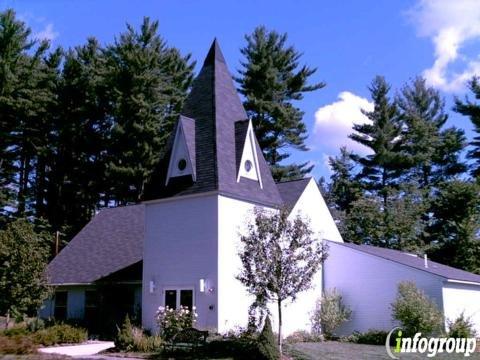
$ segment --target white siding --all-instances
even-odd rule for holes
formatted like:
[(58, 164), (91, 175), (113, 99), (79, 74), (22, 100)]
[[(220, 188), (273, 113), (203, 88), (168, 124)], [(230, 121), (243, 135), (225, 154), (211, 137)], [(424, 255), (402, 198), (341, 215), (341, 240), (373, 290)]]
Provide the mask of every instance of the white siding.
[(443, 300), (444, 312), (446, 320), (454, 321), (462, 312), (474, 323), (477, 334), (480, 334), (480, 286), (476, 285), (447, 282), (443, 288)]
[[(249, 296), (242, 284), (234, 278), (241, 272), (241, 262), (238, 254), (241, 248), (240, 235), (245, 233), (245, 227), (249, 219), (253, 219), (253, 211), (255, 205), (221, 196), (219, 200), (219, 331), (224, 332), (236, 326), (246, 327), (248, 318), (248, 309), (254, 298)], [(282, 308), (283, 322), (283, 331), (284, 337), (297, 330), (310, 330), (310, 313), (313, 309), (316, 301), (321, 295), (321, 271), (319, 271), (312, 282), (312, 288), (299, 294), (295, 302), (286, 302)], [(272, 315), (272, 322), (275, 330), (278, 325), (278, 312), (276, 304), (270, 304), (269, 308)]]
[[(165, 201), (146, 204), (146, 223), (144, 245), (143, 270), (142, 319), (143, 326), (148, 329), (156, 330), (154, 316), (159, 306), (164, 306), (164, 290), (171, 288), (193, 288), (195, 304), (199, 315), (197, 327), (202, 328), (209, 328), (216, 327), (217, 323), (216, 309), (217, 305), (217, 297), (216, 292), (211, 294), (199, 292), (199, 282), (200, 278), (207, 279), (213, 288), (217, 289), (217, 276), (218, 196), (214, 194), (194, 197), (174, 198)], [(153, 294), (149, 291), (150, 280), (155, 282), (155, 290)], [(209, 305), (213, 305), (213, 310), (209, 310)]]
[(220, 195), (219, 200), (219, 221), (218, 225), (219, 233), (219, 240), (218, 265), (219, 269), (218, 286), (218, 330), (222, 333), (232, 329), (237, 326), (244, 327), (247, 325), (248, 317), (248, 309), (254, 299), (246, 292), (245, 287), (235, 278), (241, 271), (241, 262), (238, 254), (241, 248), (240, 243), (240, 235), (245, 233), (246, 225), (249, 220), (253, 218), (253, 211), (256, 205), (226, 197)]
[(339, 329), (339, 335), (345, 335), (350, 334), (354, 331), (364, 332), (370, 329), (390, 330), (395, 325), (391, 317), (391, 303), (396, 299), (398, 283), (402, 281), (412, 281), (430, 297), (436, 302), (442, 311), (442, 293), (443, 279), (435, 275), (375, 256), (358, 251), (339, 244), (329, 242), (329, 256), (324, 266), (324, 289), (336, 288), (342, 295), (346, 304), (352, 309), (352, 320), (347, 323)]
[(292, 215), (301, 214), (299, 215), (309, 220), (312, 230), (318, 235), (320, 239), (324, 239), (334, 241), (343, 242), (342, 238), (335, 223), (314, 179), (312, 177), (292, 210)]

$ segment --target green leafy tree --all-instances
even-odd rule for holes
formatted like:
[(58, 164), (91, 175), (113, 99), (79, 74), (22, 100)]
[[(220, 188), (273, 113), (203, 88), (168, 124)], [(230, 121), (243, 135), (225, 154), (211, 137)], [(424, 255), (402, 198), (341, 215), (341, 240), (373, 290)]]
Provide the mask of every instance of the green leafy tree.
[(246, 287), (249, 292), (264, 303), (273, 301), (277, 303), (279, 320), (278, 331), (278, 343), (281, 352), (282, 346), (282, 303), (288, 299), (294, 301), (298, 293), (310, 288), (313, 277), (318, 271), (320, 266), (326, 258), (326, 248), (318, 239), (314, 237), (308, 223), (304, 222), (299, 216), (290, 221), (288, 217), (289, 213), (285, 210), (272, 214), (257, 210), (254, 221), (248, 224), (247, 234), (240, 237), (243, 247), (240, 253), (241, 262), (243, 266), (241, 272), (237, 277)]
[(252, 34), (244, 36), (248, 44), (240, 50), (245, 59), (241, 64), (240, 76), (236, 78), (240, 93), (245, 96), (244, 106), (255, 127), (258, 140), (266, 159), (271, 166), (275, 180), (299, 178), (311, 171), (312, 167), (308, 163), (284, 165), (281, 162), (291, 156), (285, 149), (289, 147), (303, 151), (307, 150), (305, 143), (307, 131), (303, 118), (304, 113), (295, 105), (295, 101), (301, 100), (304, 93), (315, 91), (325, 86), (325, 83), (308, 84), (309, 79), (317, 70), (300, 64), (301, 53), (296, 50), (293, 46), (287, 45), (287, 34), (280, 34), (260, 26), (255, 29)]
[(437, 306), (423, 291), (418, 289), (414, 283), (410, 282), (402, 282), (398, 284), (398, 292), (396, 300), (391, 304), (392, 308), (392, 316), (394, 320), (398, 320), (401, 324), (405, 336), (413, 336), (415, 333), (420, 332), (425, 335), (429, 335), (439, 333), (443, 330), (443, 316)]
[[(466, 156), (473, 161), (470, 167), (470, 171), (473, 176), (477, 178), (480, 176), (480, 105), (479, 103), (471, 101), (468, 97), (463, 101), (457, 98), (455, 100), (455, 105), (454, 110), (461, 114), (469, 117), (474, 127), (475, 135), (469, 145), (471, 147)], [(480, 99), (480, 86), (478, 77), (473, 77), (469, 83), (469, 87), (476, 101)]]
[(344, 304), (342, 296), (335, 288), (331, 290), (325, 290), (321, 298), (317, 302), (311, 318), (312, 324), (312, 332), (317, 335), (324, 334), (326, 337), (331, 339), (340, 325), (350, 320), (352, 313), (351, 309)]
[(24, 219), (20, 219), (9, 223), (5, 229), (0, 231), (0, 312), (7, 315), (13, 311), (30, 315), (34, 315), (44, 299), (48, 296), (48, 290), (46, 283), (45, 272), (47, 264), (48, 253), (45, 237), (35, 232), (33, 225)]

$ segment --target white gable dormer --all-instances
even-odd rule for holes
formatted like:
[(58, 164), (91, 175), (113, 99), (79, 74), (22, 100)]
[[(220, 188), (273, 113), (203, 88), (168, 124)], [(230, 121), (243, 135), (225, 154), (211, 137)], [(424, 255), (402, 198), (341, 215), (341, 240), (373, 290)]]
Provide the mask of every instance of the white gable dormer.
[(166, 180), (166, 185), (168, 185), (170, 179), (176, 177), (191, 175), (194, 182), (195, 180), (195, 174), (194, 167), (192, 161), (192, 156), (189, 151), (187, 144), (185, 133), (181, 122), (179, 122), (177, 128), (174, 142), (170, 158)]
[(260, 173), (259, 164), (257, 153), (255, 135), (253, 129), (252, 121), (249, 120), (248, 126), (242, 152), (241, 160), (240, 160), (237, 178), (237, 182), (239, 182), (241, 177), (260, 182), (259, 183), (261, 188), (263, 188), (262, 181)]

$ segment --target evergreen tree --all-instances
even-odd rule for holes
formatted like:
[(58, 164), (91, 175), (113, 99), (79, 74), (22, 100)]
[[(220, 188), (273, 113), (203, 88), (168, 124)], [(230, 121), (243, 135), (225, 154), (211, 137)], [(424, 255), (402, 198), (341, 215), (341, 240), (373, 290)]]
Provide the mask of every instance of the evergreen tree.
[(330, 178), (331, 182), (329, 189), (330, 200), (334, 203), (336, 208), (340, 211), (349, 211), (353, 202), (361, 195), (361, 190), (359, 182), (355, 179), (355, 175), (354, 171), (355, 165), (351, 159), (352, 153), (347, 150), (346, 147), (341, 147), (339, 156), (329, 158), (329, 163), (332, 173)]
[(374, 110), (370, 112), (363, 111), (365, 115), (369, 118), (370, 122), (362, 124), (354, 124), (353, 129), (355, 132), (349, 136), (355, 141), (365, 146), (371, 150), (371, 154), (364, 156), (357, 154), (353, 154), (352, 158), (360, 167), (360, 171), (357, 177), (361, 182), (365, 189), (382, 198), (384, 206), (388, 200), (389, 195), (394, 189), (398, 187), (400, 176), (404, 170), (407, 164), (407, 160), (402, 151), (403, 145), (401, 135), (401, 126), (399, 120), (399, 116), (397, 105), (389, 99), (388, 95), (390, 87), (382, 76), (377, 76), (372, 82), (369, 88), (374, 105)]
[(458, 158), (465, 145), (465, 137), (463, 131), (454, 127), (443, 129), (448, 117), (444, 109), (444, 101), (437, 90), (426, 86), (425, 79), (418, 77), (410, 83), (404, 86), (397, 100), (400, 109), (403, 128), (404, 149), (409, 159), (408, 181), (413, 181), (421, 188), (429, 192), (431, 187), (441, 181), (445, 181), (454, 176), (465, 171), (465, 166)]
[[(473, 102), (467, 98), (463, 102), (456, 97), (454, 110), (459, 113), (469, 117), (474, 127), (475, 136), (469, 144), (471, 147), (466, 156), (473, 161), (473, 162), (470, 168), (471, 175), (477, 178), (480, 176), (480, 104), (476, 102)], [(476, 101), (480, 99), (480, 85), (478, 77), (473, 77), (469, 83), (469, 87)]]
[[(117, 204), (123, 204), (139, 201), (142, 197), (145, 187), (161, 155), (162, 150), (173, 124), (174, 115), (180, 108), (186, 88), (190, 85), (192, 64), (188, 63), (190, 57), (183, 58), (167, 47), (164, 41), (158, 34), (158, 21), (152, 22), (145, 17), (140, 29), (136, 31), (131, 25), (127, 25), (127, 29), (106, 51), (109, 82), (112, 97), (114, 122), (111, 134), (107, 175), (110, 189)], [(174, 91), (173, 90), (178, 84), (182, 85)]]
[(268, 31), (264, 26), (256, 28), (252, 34), (245, 36), (247, 45), (240, 50), (245, 59), (241, 64), (240, 77), (236, 78), (240, 93), (245, 96), (244, 106), (255, 127), (257, 137), (266, 159), (271, 166), (274, 177), (277, 181), (287, 179), (300, 178), (311, 171), (312, 167), (307, 163), (284, 166), (281, 162), (291, 156), (285, 149), (291, 147), (303, 151), (308, 150), (305, 144), (307, 133), (306, 125), (303, 121), (303, 112), (293, 103), (302, 99), (304, 93), (311, 92), (324, 87), (325, 83), (308, 84), (309, 79), (317, 69), (299, 65), (301, 54), (292, 46), (287, 45), (287, 34), (280, 34), (274, 31)]
[(15, 193), (18, 193), (18, 184), (16, 171), (18, 151), (18, 129), (20, 121), (19, 110), (23, 107), (23, 103), (28, 100), (23, 95), (24, 82), (21, 77), (27, 70), (30, 61), (28, 53), (36, 44), (29, 40), (31, 30), (22, 22), (17, 20), (14, 11), (10, 9), (0, 13), (0, 137), (0, 212), (5, 216), (7, 211), (5, 206), (9, 204), (11, 208), (15, 208)]
[(480, 199), (479, 195), (480, 191), (479, 187), (476, 183), (459, 180), (454, 180), (440, 185), (437, 191), (431, 208), (432, 216), (432, 221), (428, 229), (429, 236), (431, 240), (429, 252), (431, 256), (434, 260), (470, 271), (480, 273)]

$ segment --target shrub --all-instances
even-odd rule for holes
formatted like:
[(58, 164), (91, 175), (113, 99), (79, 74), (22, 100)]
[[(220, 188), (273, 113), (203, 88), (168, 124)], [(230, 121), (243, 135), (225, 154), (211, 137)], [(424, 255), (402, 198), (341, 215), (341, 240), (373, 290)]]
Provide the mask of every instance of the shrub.
[(316, 335), (324, 334), (325, 338), (331, 338), (335, 335), (335, 330), (343, 323), (350, 320), (352, 312), (343, 302), (342, 297), (336, 289), (329, 291), (325, 291), (321, 299), (317, 300), (316, 306), (311, 318), (312, 326), (312, 333)]
[(23, 335), (14, 335), (10, 336), (0, 335), (0, 354), (13, 354), (17, 355), (33, 353), (36, 351), (36, 347), (34, 343), (31, 338), (31, 337)]
[(47, 346), (58, 344), (71, 343), (80, 343), (86, 341), (88, 337), (87, 331), (82, 328), (78, 328), (65, 324), (57, 324), (39, 331), (33, 334), (33, 339), (35, 343)]
[(385, 345), (386, 339), (388, 335), (388, 332), (381, 330), (379, 330), (371, 329), (366, 332), (362, 333), (356, 331), (353, 335), (355, 336), (355, 342), (360, 344), (379, 345)]
[(396, 299), (392, 306), (392, 317), (400, 322), (406, 336), (413, 336), (415, 333), (420, 332), (425, 335), (441, 332), (443, 325), (443, 317), (441, 313), (434, 302), (427, 297), (425, 293), (417, 288), (413, 282), (401, 282), (398, 286), (398, 294)]
[(188, 328), (193, 327), (196, 321), (197, 315), (195, 311), (195, 306), (191, 312), (187, 307), (182, 306), (178, 309), (175, 309), (159, 307), (159, 308), (156, 314), (156, 321), (159, 326), (161, 333), (162, 338), (168, 340), (174, 337), (178, 333), (184, 329)]
[(448, 335), (449, 337), (458, 338), (469, 338), (474, 337), (477, 335), (474, 329), (474, 325), (469, 317), (465, 317), (463, 311), (458, 318), (453, 321), (447, 319), (448, 330), (449, 328)]
[(126, 351), (150, 352), (158, 350), (162, 346), (163, 342), (160, 336), (149, 336), (140, 328), (133, 326), (128, 315), (127, 315), (121, 329), (118, 329), (117, 337), (116, 335), (115, 340), (115, 345), (119, 350)]
[(320, 335), (316, 335), (304, 330), (299, 330), (294, 332), (287, 337), (286, 338), (284, 342), (294, 344), (292, 343), (309, 342), (318, 342), (323, 341), (323, 337)]
[(43, 319), (36, 317), (35, 318), (31, 318), (26, 320), (26, 328), (27, 328), (29, 332), (33, 333), (43, 329), (46, 327), (45, 321)]
[(2, 331), (1, 334), (9, 337), (18, 336), (28, 336), (30, 333), (27, 327), (23, 324), (17, 324), (12, 327)]
[(261, 355), (261, 359), (270, 360), (276, 360), (280, 359), (280, 353), (279, 348), (274, 336), (272, 329), (271, 322), (269, 316), (266, 316), (265, 323), (263, 329), (259, 336), (257, 341), (258, 345), (259, 354)]

